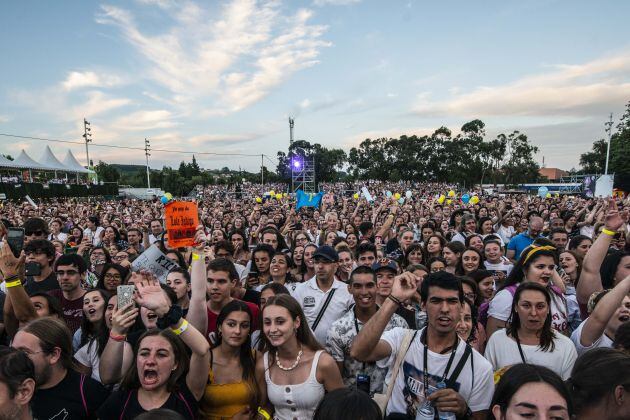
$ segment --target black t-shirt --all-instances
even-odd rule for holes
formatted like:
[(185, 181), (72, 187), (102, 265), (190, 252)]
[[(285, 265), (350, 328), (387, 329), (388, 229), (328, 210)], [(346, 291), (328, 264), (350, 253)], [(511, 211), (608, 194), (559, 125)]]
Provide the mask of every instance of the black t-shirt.
[(26, 277), (27, 282), (24, 288), (28, 295), (30, 296), (34, 293), (41, 292), (47, 292), (53, 290), (60, 289), (60, 287), (54, 270), (48, 277), (43, 280), (39, 282), (35, 281), (32, 277)]
[[(111, 394), (98, 411), (99, 419), (117, 419), (130, 420), (147, 411), (142, 407), (138, 401), (138, 391), (118, 390)], [(198, 409), (198, 403), (192, 394), (184, 384), (181, 384), (178, 391), (172, 392), (166, 402), (159, 408), (166, 409), (170, 409), (180, 414), (186, 419), (195, 420)]]
[(403, 318), (407, 323), (410, 329), (416, 329), (416, 323), (415, 312), (404, 307), (400, 306), (399, 307), (395, 313)]
[[(96, 419), (98, 409), (107, 398), (109, 392), (101, 384), (90, 377), (82, 375), (73, 370), (68, 370), (66, 377), (57, 385), (48, 389), (38, 389), (35, 393), (31, 402), (32, 409), (34, 418), (41, 420), (61, 420)], [(80, 385), (83, 377), (83, 386)]]

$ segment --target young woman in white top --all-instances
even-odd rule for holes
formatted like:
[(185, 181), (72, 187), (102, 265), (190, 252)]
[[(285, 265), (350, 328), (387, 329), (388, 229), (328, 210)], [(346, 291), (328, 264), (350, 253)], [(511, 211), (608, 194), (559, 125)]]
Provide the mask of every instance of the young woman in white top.
[(324, 393), (344, 386), (339, 369), (331, 356), (324, 352), (311, 332), (301, 307), (295, 299), (288, 295), (277, 295), (268, 299), (263, 309), (263, 347), (265, 351), (262, 359), (257, 360), (256, 377), (261, 394), (264, 409), (272, 414), (275, 420), (312, 418), (314, 412)]
[(499, 329), (505, 327), (510, 316), (515, 290), (518, 285), (529, 282), (537, 283), (545, 287), (550, 291), (551, 303), (552, 328), (562, 333), (568, 333), (568, 313), (565, 299), (563, 295), (564, 287), (562, 280), (556, 271), (557, 257), (556, 249), (552, 246), (537, 246), (533, 245), (525, 248), (510, 274), (490, 303), (487, 313), (488, 317), (486, 331), (489, 337)]
[(547, 367), (552, 370), (566, 380), (570, 377), (573, 366), (577, 357), (577, 353), (571, 340), (567, 337), (554, 331), (551, 326), (551, 297), (546, 287), (534, 282), (527, 282), (520, 285), (515, 292), (509, 323), (506, 329), (498, 331), (490, 337), (485, 352), (485, 356), (492, 364), (495, 371), (520, 363), (533, 364)]

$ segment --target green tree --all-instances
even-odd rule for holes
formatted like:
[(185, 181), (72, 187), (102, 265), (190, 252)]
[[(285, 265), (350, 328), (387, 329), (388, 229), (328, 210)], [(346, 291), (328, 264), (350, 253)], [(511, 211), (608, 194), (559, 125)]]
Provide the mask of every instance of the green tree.
[(506, 141), (508, 152), (507, 162), (501, 167), (504, 175), (504, 179), (507, 184), (516, 184), (526, 182), (536, 182), (539, 178), (539, 166), (534, 159), (534, 154), (538, 152), (538, 148), (530, 144), (527, 136), (519, 131), (515, 131), (506, 136), (502, 133), (499, 137)]
[(102, 161), (98, 161), (100, 162), (94, 167), (94, 169), (98, 176), (99, 180), (106, 182), (118, 182), (121, 177), (120, 172), (114, 167)]
[(594, 142), (590, 152), (586, 152), (580, 155), (580, 160), (579, 162), (583, 173), (590, 174), (599, 174), (604, 172), (606, 159), (607, 147), (607, 140), (601, 139)]
[(14, 158), (9, 154), (3, 154), (2, 156), (6, 158), (7, 160), (14, 161)]

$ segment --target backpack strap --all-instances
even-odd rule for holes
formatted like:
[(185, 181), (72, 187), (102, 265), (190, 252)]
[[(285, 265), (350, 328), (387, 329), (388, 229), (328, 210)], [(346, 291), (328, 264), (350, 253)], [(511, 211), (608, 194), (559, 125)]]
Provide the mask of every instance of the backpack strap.
[(86, 417), (89, 417), (89, 412), (87, 402), (85, 396), (84, 389), (84, 385), (86, 377), (86, 375), (85, 374), (81, 374), (80, 381), (80, 393), (82, 401), (82, 404), (86, 414)]
[(311, 328), (314, 332), (321, 320), (333, 296), (337, 289), (335, 288), (330, 291), (319, 312), (315, 319)]
[(131, 397), (132, 391), (129, 391), (128, 394), (127, 398), (125, 402), (119, 417), (119, 420), (123, 420), (124, 414), (125, 412)]
[(472, 347), (466, 343), (466, 347), (463, 354), (458, 363), (458, 364), (453, 371), (451, 375), (446, 381), (448, 388), (454, 388), (455, 382), (459, 375), (463, 369), (466, 363), (468, 358), (472, 355)]
[(177, 396), (185, 405), (189, 414), (191, 419), (193, 419), (195, 418), (193, 414), (192, 410), (189, 404), (182, 394), (181, 391), (178, 391)]

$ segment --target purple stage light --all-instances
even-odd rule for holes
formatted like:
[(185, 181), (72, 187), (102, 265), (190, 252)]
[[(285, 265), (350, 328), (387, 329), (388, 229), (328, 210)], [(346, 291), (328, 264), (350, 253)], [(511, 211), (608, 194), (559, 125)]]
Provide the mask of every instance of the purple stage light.
[(293, 160), (293, 167), (297, 169), (299, 169), (301, 166), (301, 162), (298, 160)]

